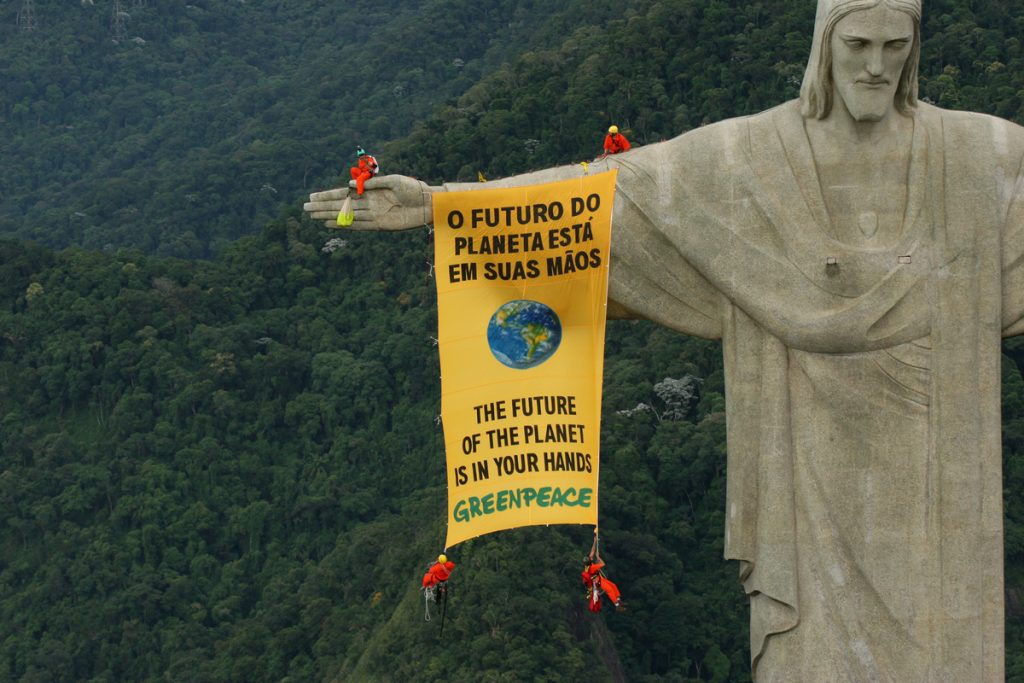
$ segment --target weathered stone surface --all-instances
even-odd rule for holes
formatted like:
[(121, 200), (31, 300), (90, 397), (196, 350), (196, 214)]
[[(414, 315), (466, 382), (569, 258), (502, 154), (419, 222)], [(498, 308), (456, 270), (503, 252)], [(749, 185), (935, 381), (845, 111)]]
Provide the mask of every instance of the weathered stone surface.
[[(610, 311), (650, 319), (683, 332), (724, 341), (729, 446), (726, 557), (740, 561), (742, 581), (751, 599), (751, 656), (758, 681), (1002, 681), (1004, 676), (1000, 414), (1000, 337), (1024, 332), (1024, 128), (981, 114), (946, 111), (915, 101), (921, 3), (916, 0), (821, 0), (801, 99), (748, 118), (731, 119), (591, 164), (590, 171), (619, 168), (613, 235)], [(430, 190), (480, 188), (480, 184), (426, 188), (411, 179), (391, 176), (369, 183), (360, 228), (402, 229), (427, 222)], [(491, 182), (487, 186), (514, 186), (578, 176), (583, 168), (568, 166)], [(332, 222), (345, 190), (313, 195), (306, 209)]]

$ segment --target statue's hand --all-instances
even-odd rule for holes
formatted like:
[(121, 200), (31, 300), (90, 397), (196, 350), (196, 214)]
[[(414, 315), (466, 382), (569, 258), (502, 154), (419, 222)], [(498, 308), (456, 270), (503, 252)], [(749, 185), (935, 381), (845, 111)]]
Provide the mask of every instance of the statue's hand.
[(310, 194), (310, 201), (303, 205), (312, 218), (325, 221), (328, 227), (336, 228), (336, 218), (346, 198), (351, 197), (354, 219), (350, 229), (359, 230), (401, 230), (424, 226), (432, 221), (432, 208), (431, 193), (437, 190), (414, 178), (398, 175), (389, 175), (366, 180), (364, 194), (360, 196), (356, 194), (354, 187), (341, 188)]

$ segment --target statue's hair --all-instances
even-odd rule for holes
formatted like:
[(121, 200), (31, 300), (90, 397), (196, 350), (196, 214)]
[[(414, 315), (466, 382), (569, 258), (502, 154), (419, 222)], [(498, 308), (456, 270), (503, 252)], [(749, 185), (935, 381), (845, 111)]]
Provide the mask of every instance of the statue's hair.
[(909, 115), (917, 104), (920, 45), (921, 0), (850, 0), (846, 2), (840, 0), (832, 5), (825, 17), (818, 16), (816, 23), (824, 21), (823, 27), (815, 26), (816, 36), (800, 91), (801, 113), (806, 118), (824, 119), (830, 114), (833, 104), (833, 89), (831, 40), (836, 25), (842, 18), (856, 11), (870, 9), (882, 4), (891, 9), (909, 14), (913, 21), (913, 39), (910, 53), (902, 71), (894, 98), (894, 106), (900, 113)]

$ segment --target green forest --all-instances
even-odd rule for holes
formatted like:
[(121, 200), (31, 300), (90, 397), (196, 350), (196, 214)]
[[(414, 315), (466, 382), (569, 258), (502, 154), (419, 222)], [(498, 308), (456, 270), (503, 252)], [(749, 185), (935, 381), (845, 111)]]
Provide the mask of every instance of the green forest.
[[(607, 333), (601, 457), (602, 552), (629, 608), (590, 615), (578, 572), (593, 535), (585, 526), (524, 528), (471, 540), (448, 551), (458, 566), (443, 635), (436, 617), (426, 623), (419, 579), (443, 545), (446, 507), (431, 236), (427, 230), (382, 234), (331, 231), (301, 214), (308, 193), (340, 184), (358, 143), (374, 153), (384, 170), (437, 182), (501, 176), (595, 157), (609, 122), (642, 146), (730, 116), (758, 111), (796, 96), (810, 42), (815, 4), (809, 0), (495, 0), (312, 1), (4, 0), (0, 2), (0, 397), (0, 680), (22, 683), (156, 681), (640, 681), (750, 681), (748, 611), (735, 564), (722, 560), (725, 495), (725, 415), (721, 346), (638, 321), (611, 321)], [(943, 107), (986, 112), (1024, 123), (1024, 6), (1002, 0), (930, 0), (924, 7), (921, 96)], [(1003, 403), (1007, 679), (1024, 682), (1024, 340), (1003, 344)], [(669, 377), (700, 389), (686, 402), (663, 390)]]

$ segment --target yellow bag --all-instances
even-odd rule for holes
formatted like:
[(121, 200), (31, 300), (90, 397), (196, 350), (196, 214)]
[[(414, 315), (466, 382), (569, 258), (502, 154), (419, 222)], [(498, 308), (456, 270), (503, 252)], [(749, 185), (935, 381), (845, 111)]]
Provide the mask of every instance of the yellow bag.
[(352, 208), (352, 201), (350, 197), (346, 198), (336, 219), (336, 224), (340, 227), (346, 227), (351, 226), (354, 220), (354, 212)]

